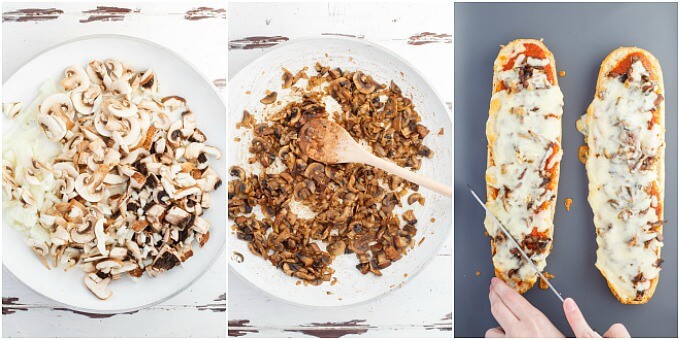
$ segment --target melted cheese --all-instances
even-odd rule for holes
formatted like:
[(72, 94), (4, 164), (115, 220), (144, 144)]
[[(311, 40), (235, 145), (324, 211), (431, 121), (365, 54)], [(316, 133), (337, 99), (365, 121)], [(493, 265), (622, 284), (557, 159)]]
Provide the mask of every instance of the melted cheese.
[[(546, 265), (546, 258), (551, 247), (553, 228), (553, 219), (557, 188), (548, 191), (545, 185), (545, 177), (551, 177), (547, 170), (555, 166), (558, 174), (559, 164), (562, 156), (561, 143), (561, 121), (563, 102), (563, 96), (559, 86), (550, 84), (548, 78), (541, 68), (550, 64), (550, 59), (537, 59), (530, 57), (525, 61), (524, 54), (519, 54), (512, 69), (495, 73), (494, 82), (502, 81), (505, 88), (513, 91), (501, 90), (492, 96), (486, 131), (490, 149), (490, 159), (494, 163), (489, 165), (486, 174), (487, 185), (498, 190), (498, 197), (488, 200), (487, 206), (520, 244), (533, 229), (548, 236), (549, 240), (543, 251), (532, 251), (523, 247), (541, 271)], [(496, 269), (504, 273), (506, 277), (514, 277), (524, 282), (535, 282), (537, 274), (513, 249), (512, 242), (495, 240), (495, 251), (493, 262)], [(526, 65), (534, 67), (531, 77), (526, 80), (527, 88), (523, 86), (520, 77), (520, 68)], [(490, 236), (494, 237), (502, 233), (496, 226), (491, 218), (487, 216), (485, 226)], [(514, 280), (508, 280), (511, 285), (517, 286)], [(549, 207), (540, 208), (547, 202)], [(522, 53), (521, 49), (512, 53)]]
[[(650, 76), (639, 60), (632, 65), (631, 79), (625, 83), (614, 77), (606, 77), (600, 84), (599, 92), (591, 106), (592, 116), (583, 116), (578, 127), (585, 134), (589, 152), (586, 164), (589, 181), (589, 201), (594, 213), (594, 223), (597, 229), (597, 241), (598, 245), (596, 266), (623, 299), (636, 300), (636, 296), (650, 288), (650, 281), (658, 276), (660, 269), (657, 265), (658, 252), (663, 244), (652, 226), (661, 222), (654, 209), (662, 203), (649, 193), (654, 182), (658, 186), (658, 161), (664, 149), (664, 128), (658, 124), (648, 126), (658, 95), (658, 85), (643, 81)], [(642, 89), (646, 85), (655, 87), (645, 94)], [(643, 166), (645, 159), (654, 159), (650, 166)]]

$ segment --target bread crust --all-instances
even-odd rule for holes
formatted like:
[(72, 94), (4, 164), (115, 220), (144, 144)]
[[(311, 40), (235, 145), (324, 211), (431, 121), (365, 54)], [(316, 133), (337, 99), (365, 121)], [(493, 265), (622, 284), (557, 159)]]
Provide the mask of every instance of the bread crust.
[[(501, 49), (494, 62), (494, 75), (502, 71), (506, 63), (511, 59), (513, 50), (521, 45), (528, 44), (533, 44), (539, 46), (545, 53), (545, 57), (549, 59), (551, 67), (552, 81), (552, 85), (558, 85), (556, 66), (554, 56), (542, 40), (534, 39), (521, 38), (516, 39), (501, 47)], [(494, 268), (495, 276), (506, 282), (513, 280), (517, 285), (516, 291), (521, 294), (525, 293), (533, 287), (537, 280), (537, 276), (523, 281), (508, 277), (502, 270)], [(494, 163), (492, 154), (491, 139), (487, 145), (487, 169), (493, 166)], [(501, 81), (494, 81), (492, 92), (492, 96), (496, 93), (503, 90)], [(493, 187), (487, 184), (486, 186), (487, 202), (493, 200)], [(557, 188), (559, 188), (559, 183), (560, 167), (557, 167), (556, 174), (556, 183), (555, 194), (557, 197)], [(553, 221), (556, 208), (556, 201), (549, 207), (551, 218)], [(491, 236), (490, 245), (491, 243), (492, 254), (495, 254), (497, 249), (495, 241)], [(549, 229), (549, 235), (552, 240), (554, 232), (554, 227)], [(547, 255), (552, 251), (552, 242), (550, 248), (546, 250)], [(491, 108), (488, 115), (491, 116)], [(498, 136), (492, 136), (494, 140)]]
[[(650, 70), (648, 70), (652, 79), (657, 81), (660, 90), (656, 93), (665, 94), (662, 71), (658, 61), (649, 51), (636, 47), (620, 47), (610, 53), (603, 61), (600, 68), (593, 102), (597, 99), (597, 95), (602, 89), (603, 82), (607, 79), (608, 73), (617, 66), (619, 62), (628, 56), (634, 53), (639, 53), (645, 56), (649, 62)], [(633, 298), (624, 298), (621, 293), (617, 289), (611, 282), (612, 278), (608, 278), (604, 270), (598, 268), (606, 280), (609, 287), (614, 296), (623, 304), (645, 304), (650, 300), (656, 289), (660, 275), (650, 281), (650, 287), (642, 300), (636, 300)], [(659, 149), (659, 165), (657, 168), (657, 176), (661, 209), (661, 219), (663, 219), (664, 196), (665, 182), (665, 143)], [(665, 100), (659, 104), (659, 124), (665, 133)], [(586, 113), (589, 121), (591, 120), (594, 114), (594, 104), (590, 103)], [(657, 258), (660, 254), (660, 248), (657, 248)], [(664, 227), (660, 227), (661, 233)]]

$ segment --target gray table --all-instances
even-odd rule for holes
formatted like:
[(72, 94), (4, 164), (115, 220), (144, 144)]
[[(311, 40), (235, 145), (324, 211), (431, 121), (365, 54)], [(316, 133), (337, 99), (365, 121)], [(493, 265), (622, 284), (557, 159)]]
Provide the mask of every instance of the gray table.
[[(486, 161), (485, 125), (492, 86), (492, 66), (500, 46), (516, 38), (542, 38), (554, 54), (558, 70), (566, 70), (566, 76), (558, 79), (565, 96), (563, 123), (563, 145), (564, 151), (555, 224), (554, 249), (548, 259), (547, 271), (557, 275), (552, 281), (564, 296), (573, 297), (580, 305), (592, 327), (602, 333), (615, 321), (626, 325), (633, 336), (658, 337), (677, 337), (678, 306), (677, 263), (678, 228), (677, 155), (677, 109), (678, 39), (677, 4), (576, 4), (540, 4), (456, 3), (455, 8), (455, 89), (454, 106), (455, 128), (455, 181), (454, 284), (455, 288), (454, 333), (456, 337), (482, 337), (486, 330), (497, 325), (490, 312), (488, 300), (489, 285), (493, 272), (488, 238), (484, 236), (483, 220), (484, 213), (467, 191), (467, 182), (479, 193), (484, 193)], [(655, 295), (648, 304), (636, 306), (620, 304), (611, 293), (595, 265), (596, 242), (591, 209), (587, 202), (587, 181), (584, 166), (577, 160), (577, 149), (583, 142), (583, 137), (575, 130), (575, 122), (586, 110), (593, 97), (599, 66), (606, 55), (617, 47), (635, 45), (647, 49), (659, 59), (664, 72), (666, 91), (666, 220), (662, 256), (665, 260)], [(565, 335), (573, 335), (563, 315), (561, 304), (550, 292), (541, 290), (536, 287), (525, 295), (534, 305), (545, 313)], [(562, 202), (568, 197), (575, 199), (571, 211), (567, 213)]]

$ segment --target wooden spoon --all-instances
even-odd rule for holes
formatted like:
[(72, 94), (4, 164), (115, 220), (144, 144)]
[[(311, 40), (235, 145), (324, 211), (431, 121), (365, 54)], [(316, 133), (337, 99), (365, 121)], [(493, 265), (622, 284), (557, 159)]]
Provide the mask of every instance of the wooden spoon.
[(300, 130), (299, 145), (302, 151), (309, 157), (317, 161), (328, 164), (343, 163), (361, 163), (373, 166), (446, 196), (451, 197), (453, 192), (450, 187), (418, 174), (374, 155), (366, 150), (350, 136), (348, 132), (336, 123), (326, 119), (314, 118), (305, 124)]

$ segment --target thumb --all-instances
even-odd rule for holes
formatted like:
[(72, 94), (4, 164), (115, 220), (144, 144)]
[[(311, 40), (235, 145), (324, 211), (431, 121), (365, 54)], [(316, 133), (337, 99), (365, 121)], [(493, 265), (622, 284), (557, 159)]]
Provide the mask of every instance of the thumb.
[(622, 324), (618, 323), (611, 326), (608, 331), (605, 332), (604, 335), (605, 338), (630, 338), (631, 336), (627, 330)]
[(573, 299), (567, 298), (564, 302), (563, 308), (564, 308), (565, 315), (574, 333), (575, 337), (582, 338), (599, 338), (600, 336), (595, 332), (591, 328), (588, 324), (580, 310)]

